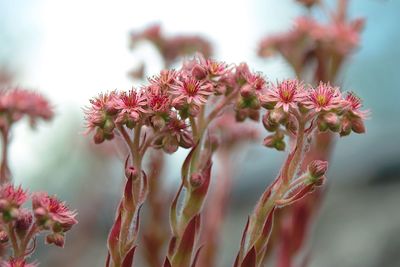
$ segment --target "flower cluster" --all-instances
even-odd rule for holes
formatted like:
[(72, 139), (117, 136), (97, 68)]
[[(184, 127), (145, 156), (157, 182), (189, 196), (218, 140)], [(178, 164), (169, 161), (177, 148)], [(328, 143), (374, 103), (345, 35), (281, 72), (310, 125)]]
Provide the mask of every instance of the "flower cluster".
[(19, 120), (24, 116), (28, 117), (32, 125), (34, 125), (38, 119), (49, 120), (53, 117), (53, 112), (51, 107), (48, 101), (41, 95), (35, 92), (30, 91), (16, 88), (17, 89), (4, 89), (0, 90), (0, 129), (8, 129), (11, 124)]
[[(175, 152), (180, 147), (188, 148), (194, 146), (193, 135), (188, 119), (198, 117), (201, 112), (204, 116), (206, 103), (217, 101), (219, 97), (227, 100), (218, 107), (221, 109), (227, 104), (235, 103), (236, 116), (240, 121), (248, 117), (254, 120), (258, 120), (259, 116), (260, 103), (259, 98), (265, 90), (267, 84), (265, 80), (260, 74), (251, 72), (245, 63), (231, 68), (226, 63), (200, 57), (186, 61), (180, 70), (164, 70), (158, 75), (148, 79), (149, 84), (139, 89), (132, 89), (128, 92), (122, 91), (113, 91), (100, 95), (90, 101), (91, 105), (86, 110), (86, 116), (88, 131), (95, 131), (94, 140), (97, 144), (107, 140), (111, 140), (124, 127), (132, 129), (137, 125), (145, 125), (156, 134), (151, 145), (156, 148), (161, 148), (170, 153)], [(217, 110), (209, 115), (216, 118), (220, 110)]]
[(333, 87), (328, 83), (321, 83), (315, 88), (310, 86), (307, 88), (301, 83), (296, 80), (285, 80), (270, 87), (262, 97), (261, 101), (263, 106), (268, 110), (263, 117), (262, 120), (264, 127), (274, 134), (267, 136), (264, 140), (264, 145), (268, 147), (272, 147), (282, 151), (285, 147), (284, 137), (286, 133), (293, 136), (297, 130), (298, 124), (298, 118), (305, 115), (305, 121), (310, 124), (306, 132), (311, 132), (317, 127), (319, 131), (323, 132), (329, 130), (333, 132), (339, 132), (341, 136), (348, 135), (352, 131), (356, 133), (365, 133), (364, 120), (368, 112), (360, 110), (362, 106), (359, 98), (352, 93), (342, 94), (337, 87)]
[[(5, 262), (0, 266), (37, 266), (25, 263), (25, 258), (34, 251), (28, 246), (35, 240), (35, 236), (43, 232), (47, 231), (46, 238), (46, 243), (55, 245), (60, 247), (64, 247), (65, 234), (71, 227), (77, 223), (75, 211), (71, 211), (64, 203), (59, 201), (56, 197), (50, 196), (46, 193), (38, 193), (30, 194), (19, 186), (16, 187), (11, 184), (7, 183), (0, 186), (0, 222), (1, 246), (11, 246), (14, 251), (14, 257)], [(32, 201), (32, 210), (22, 207), (30, 197)]]

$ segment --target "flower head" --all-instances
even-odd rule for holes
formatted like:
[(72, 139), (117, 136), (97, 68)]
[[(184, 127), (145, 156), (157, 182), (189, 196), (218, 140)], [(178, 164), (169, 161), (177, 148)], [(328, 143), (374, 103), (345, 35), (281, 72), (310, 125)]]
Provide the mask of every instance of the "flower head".
[(114, 106), (115, 106), (114, 102), (117, 95), (116, 91), (111, 91), (111, 92), (99, 94), (98, 96), (90, 100), (90, 107), (85, 108), (85, 117), (88, 129), (90, 131), (97, 127), (103, 127), (105, 123), (109, 117), (115, 115), (117, 111)]
[(24, 191), (21, 186), (15, 187), (11, 184), (5, 184), (0, 187), (0, 211), (2, 214), (3, 220), (8, 221), (19, 218), (20, 212), (20, 208), (26, 201), (28, 197), (27, 191)]
[(340, 107), (342, 103), (341, 93), (340, 93), (339, 89), (331, 86), (327, 83), (323, 83), (321, 82), (318, 87), (313, 89), (309, 90), (308, 94), (303, 102), (303, 103), (306, 108), (314, 110), (316, 112), (324, 111), (328, 111), (332, 109)]
[(64, 201), (63, 203), (54, 196), (50, 196), (44, 192), (43, 192), (33, 194), (32, 199), (32, 208), (38, 225), (46, 229), (50, 228), (55, 232), (63, 232), (68, 231), (71, 227), (77, 223), (75, 217), (77, 213), (75, 211), (71, 211), (66, 205)]
[(369, 112), (370, 111), (360, 110), (362, 107), (362, 102), (360, 98), (354, 93), (352, 92), (348, 92), (345, 97), (344, 102), (344, 104), (348, 110), (351, 114), (362, 119), (364, 119), (368, 116)]
[(267, 103), (274, 103), (276, 108), (280, 108), (282, 107), (285, 112), (288, 112), (290, 108), (296, 109), (298, 103), (302, 101), (306, 93), (302, 84), (297, 80), (285, 80), (275, 85), (273, 85), (271, 89), (266, 92), (265, 96), (261, 97), (262, 102)]
[(172, 105), (179, 107), (188, 104), (192, 104), (196, 106), (200, 106), (206, 103), (208, 96), (212, 94), (209, 89), (209, 86), (203, 82), (198, 80), (191, 76), (186, 76), (180, 80), (176, 80), (176, 84), (172, 87), (173, 91), (171, 93), (177, 97), (173, 99)]
[(123, 124), (129, 121), (137, 122), (146, 111), (143, 109), (146, 105), (146, 99), (142, 92), (132, 89), (127, 92), (123, 92), (119, 93), (114, 102), (114, 107), (118, 110), (118, 114), (116, 120), (117, 123), (121, 123)]

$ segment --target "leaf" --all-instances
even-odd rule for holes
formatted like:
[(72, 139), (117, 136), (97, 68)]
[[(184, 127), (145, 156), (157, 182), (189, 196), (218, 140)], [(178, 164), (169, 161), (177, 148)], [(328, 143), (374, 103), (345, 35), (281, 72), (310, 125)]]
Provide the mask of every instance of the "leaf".
[(267, 218), (264, 224), (261, 235), (260, 236), (257, 240), (255, 244), (255, 248), (257, 252), (263, 251), (264, 249), (267, 245), (272, 231), (274, 214), (275, 210), (275, 207), (273, 207), (269, 213)]
[(164, 262), (163, 267), (172, 267), (172, 266), (168, 258), (169, 257), (166, 257)]
[(256, 251), (254, 246), (253, 246), (246, 255), (243, 260), (240, 266), (243, 267), (256, 267)]
[(121, 210), (119, 210), (119, 213), (117, 219), (116, 219), (108, 237), (108, 244), (109, 252), (114, 263), (116, 263), (120, 261), (120, 257), (118, 249), (119, 233), (120, 235), (121, 225)]
[(142, 173), (143, 183), (142, 181), (143, 186), (139, 194), (139, 203), (141, 203), (142, 204), (145, 200), (147, 196), (148, 192), (148, 179), (146, 174), (143, 170)]
[(198, 214), (197, 216), (196, 214), (190, 221), (186, 227), (183, 234), (176, 252), (172, 260), (172, 263), (174, 267), (189, 267), (191, 262), (192, 254), (196, 236), (196, 230), (199, 218)]
[(285, 206), (293, 203), (299, 200), (305, 196), (306, 195), (310, 193), (315, 189), (315, 185), (314, 184), (304, 185), (304, 184), (296, 188), (291, 192), (289, 194), (288, 198), (283, 199), (279, 199), (275, 201), (275, 204), (282, 206)]
[(204, 245), (200, 246), (196, 252), (194, 259), (192, 263), (191, 267), (196, 267), (197, 262), (201, 251), (203, 247), (203, 246)]
[(186, 157), (182, 166), (181, 173), (182, 182), (185, 187), (188, 188), (189, 184), (188, 183), (188, 176), (190, 164), (195, 151), (197, 148), (199, 144), (199, 142), (197, 142)]
[(120, 267), (132, 267), (134, 254), (136, 249), (136, 246), (133, 246), (129, 251), (125, 257), (122, 263), (122, 266)]
[(170, 223), (172, 230), (174, 236), (177, 236), (178, 234), (177, 210), (177, 205), (180, 194), (183, 188), (183, 182), (182, 182), (177, 192), (176, 196), (175, 196), (171, 205), (170, 212)]

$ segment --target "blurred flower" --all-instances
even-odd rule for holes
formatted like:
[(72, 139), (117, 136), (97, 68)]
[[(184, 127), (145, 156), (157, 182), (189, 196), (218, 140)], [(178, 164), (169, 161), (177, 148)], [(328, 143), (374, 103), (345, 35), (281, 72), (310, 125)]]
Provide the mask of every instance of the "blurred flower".
[(62, 202), (54, 196), (50, 196), (45, 192), (41, 192), (39, 193), (34, 193), (32, 196), (32, 207), (38, 226), (42, 227), (45, 229), (51, 228), (55, 232), (63, 232), (68, 231), (71, 227), (77, 223), (75, 217), (77, 213), (69, 209), (64, 202)]

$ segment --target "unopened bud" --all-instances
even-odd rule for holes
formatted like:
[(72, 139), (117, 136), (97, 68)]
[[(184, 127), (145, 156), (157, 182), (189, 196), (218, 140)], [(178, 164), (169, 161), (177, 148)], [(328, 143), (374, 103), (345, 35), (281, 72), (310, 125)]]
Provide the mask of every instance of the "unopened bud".
[(110, 118), (106, 120), (104, 124), (103, 129), (105, 133), (110, 133), (114, 130), (115, 126), (115, 125), (112, 119), (110, 119)]
[(96, 131), (95, 135), (94, 135), (93, 139), (95, 143), (96, 144), (100, 144), (104, 142), (105, 140), (104, 133), (102, 129), (98, 128)]
[(166, 124), (165, 119), (160, 116), (156, 115), (151, 118), (151, 122), (153, 126), (156, 130), (160, 130), (160, 129), (164, 128), (165, 124)]
[(352, 125), (350, 120), (346, 117), (345, 116), (342, 120), (340, 134), (340, 136), (346, 136), (350, 134), (352, 129)]
[(260, 113), (259, 110), (249, 110), (249, 114), (248, 115), (251, 120), (255, 121), (259, 121), (260, 117)]
[(201, 80), (205, 78), (207, 76), (207, 72), (203, 67), (198, 64), (197, 64), (193, 67), (192, 71), (192, 75), (198, 80)]
[(269, 112), (267, 112), (267, 113), (263, 115), (262, 120), (263, 125), (266, 130), (271, 132), (276, 130), (278, 128), (279, 124), (275, 122), (273, 122), (270, 118)]
[(138, 177), (138, 173), (135, 167), (131, 166), (127, 166), (125, 169), (125, 177), (128, 179), (133, 179), (133, 180), (137, 178)]
[(354, 132), (360, 134), (365, 133), (365, 126), (363, 120), (360, 118), (356, 118), (351, 121), (351, 127)]
[(270, 115), (270, 119), (272, 122), (279, 123), (284, 123), (287, 118), (287, 113), (286, 113), (281, 109), (274, 109), (269, 113)]
[(340, 129), (340, 124), (341, 122), (337, 114), (333, 113), (334, 112), (330, 112), (326, 114), (324, 114), (323, 119), (326, 123), (330, 130), (334, 132), (338, 132)]
[(0, 231), (0, 243), (2, 244), (7, 243), (9, 239), (7, 233), (5, 231), (1, 230)]
[(190, 148), (194, 146), (194, 142), (191, 133), (187, 132), (183, 132), (180, 136), (179, 141), (179, 146), (183, 147), (184, 148)]
[(177, 151), (179, 147), (179, 144), (176, 138), (171, 136), (165, 136), (163, 140), (163, 149), (166, 153), (171, 154)]
[(30, 227), (32, 224), (33, 218), (32, 214), (29, 210), (23, 209), (20, 213), (19, 217), (16, 222), (15, 227), (15, 228), (17, 232), (22, 234), (26, 232)]
[(311, 162), (308, 167), (308, 170), (310, 174), (315, 180), (323, 176), (324, 176), (327, 171), (328, 167), (328, 163), (327, 161), (315, 160)]
[(204, 180), (203, 177), (200, 173), (193, 173), (190, 177), (190, 185), (194, 187), (198, 187), (202, 185)]
[(59, 247), (64, 247), (65, 239), (64, 235), (61, 233), (54, 233), (46, 236), (46, 243), (49, 244), (53, 244)]
[(255, 94), (254, 90), (252, 86), (248, 84), (243, 85), (240, 89), (240, 95), (244, 98), (249, 98), (254, 96)]

